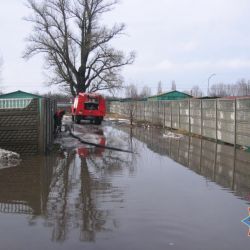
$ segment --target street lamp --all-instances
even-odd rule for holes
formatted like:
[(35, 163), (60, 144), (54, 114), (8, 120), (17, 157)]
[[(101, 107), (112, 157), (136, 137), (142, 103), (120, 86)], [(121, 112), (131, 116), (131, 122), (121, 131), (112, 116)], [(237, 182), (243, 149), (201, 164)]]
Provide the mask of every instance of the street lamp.
[(208, 85), (207, 92), (207, 96), (209, 96), (209, 82), (212, 77), (216, 75), (214, 72), (213, 74), (211, 74), (208, 78)]

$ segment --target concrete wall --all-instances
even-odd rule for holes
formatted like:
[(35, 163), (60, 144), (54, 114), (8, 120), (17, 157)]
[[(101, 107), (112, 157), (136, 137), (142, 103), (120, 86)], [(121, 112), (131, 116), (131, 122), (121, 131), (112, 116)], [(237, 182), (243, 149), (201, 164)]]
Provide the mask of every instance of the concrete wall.
[(48, 146), (52, 143), (53, 139), (53, 103), (48, 99), (31, 99), (27, 107), (23, 108), (10, 108), (6, 107), (0, 109), (0, 148), (1, 148), (17, 152), (23, 154), (32, 154), (45, 153)]
[(229, 100), (227, 99), (214, 99), (205, 100), (193, 99), (177, 101), (155, 101), (145, 102), (141, 101), (137, 102), (111, 102), (110, 107), (110, 111), (122, 115), (128, 116), (130, 108), (133, 109), (134, 118), (139, 121), (149, 122), (170, 128), (177, 129), (209, 138), (243, 146), (250, 146), (250, 98), (246, 98), (244, 99)]

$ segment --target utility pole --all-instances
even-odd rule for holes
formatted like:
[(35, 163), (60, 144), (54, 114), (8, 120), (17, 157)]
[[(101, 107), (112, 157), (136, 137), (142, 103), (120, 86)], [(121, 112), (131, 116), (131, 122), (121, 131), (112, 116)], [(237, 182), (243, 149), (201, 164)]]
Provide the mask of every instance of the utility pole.
[(213, 74), (211, 74), (208, 78), (208, 85), (207, 92), (207, 96), (209, 96), (209, 82), (212, 77), (216, 75), (214, 72)]

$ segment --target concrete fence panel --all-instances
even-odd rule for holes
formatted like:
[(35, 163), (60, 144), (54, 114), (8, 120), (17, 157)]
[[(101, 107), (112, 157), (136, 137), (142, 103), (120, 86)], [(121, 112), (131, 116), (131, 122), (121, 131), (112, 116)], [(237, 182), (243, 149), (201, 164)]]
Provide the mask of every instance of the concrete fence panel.
[(236, 135), (237, 135), (236, 139), (236, 143), (240, 145), (243, 145), (250, 146), (250, 99), (244, 99), (240, 100), (239, 98), (236, 103)]
[(39, 122), (40, 120), (38, 111), (39, 109), (39, 99), (31, 99), (28, 105), (24, 107), (13, 108), (4, 106), (0, 109), (0, 148), (14, 151), (20, 153), (28, 153), (33, 154), (38, 153), (39, 127)]
[(45, 99), (14, 99), (4, 101), (0, 100), (0, 148), (1, 148), (17, 152), (23, 154), (31, 154), (46, 153), (48, 147), (52, 144), (53, 140), (53, 131), (54, 127), (53, 120), (53, 115), (55, 111), (55, 102), (49, 99)]
[(217, 116), (216, 107), (216, 100), (203, 100), (202, 103), (202, 126), (203, 136), (214, 139), (216, 139), (216, 120)]
[(159, 125), (160, 125), (164, 126), (165, 122), (164, 123), (165, 119), (165, 101), (159, 101), (158, 108), (159, 116), (158, 121)]
[(180, 109), (179, 102), (177, 101), (173, 101), (172, 104), (172, 128), (177, 129), (181, 128), (180, 127)]
[(164, 126), (171, 128), (172, 127), (171, 122), (172, 124), (172, 117), (171, 102), (163, 102), (165, 103), (164, 106), (164, 115), (165, 113), (164, 122)]
[(159, 113), (160, 109), (159, 111), (160, 102), (157, 102), (153, 101), (152, 104), (152, 123), (155, 124), (160, 124), (160, 111)]
[(190, 111), (188, 110), (190, 109), (189, 104), (189, 100), (181, 100), (183, 101), (179, 101), (179, 105), (180, 113), (179, 111), (180, 117), (179, 116), (180, 124), (180, 129), (183, 130), (188, 131), (188, 133), (190, 129), (189, 126), (190, 122), (189, 120), (190, 116), (189, 118)]
[[(148, 122), (155, 124), (159, 124), (165, 127), (176, 129), (180, 129), (193, 134), (201, 135), (205, 137), (226, 142), (232, 144), (236, 144), (246, 146), (250, 146), (250, 98), (243, 99), (234, 100), (228, 99), (213, 99), (205, 100), (193, 99), (177, 101), (154, 101), (136, 102), (136, 111), (134, 114), (136, 120)], [(129, 102), (112, 102), (110, 109), (112, 112), (128, 116), (128, 108)]]
[(233, 100), (217, 100), (217, 139), (226, 142), (233, 144), (235, 143), (235, 101)]
[(199, 100), (193, 99), (195, 100), (190, 100), (190, 129), (191, 133), (199, 135), (201, 135), (201, 100)]

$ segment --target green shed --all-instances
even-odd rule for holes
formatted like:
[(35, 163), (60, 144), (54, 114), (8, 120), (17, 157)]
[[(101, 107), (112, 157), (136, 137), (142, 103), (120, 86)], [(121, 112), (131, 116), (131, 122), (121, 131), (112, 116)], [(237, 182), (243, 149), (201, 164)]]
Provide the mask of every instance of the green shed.
[(8, 93), (0, 95), (0, 108), (23, 108), (27, 106), (31, 101), (32, 99), (36, 98), (40, 100), (44, 98), (44, 97), (37, 95), (33, 94), (18, 90), (18, 91)]
[(175, 91), (166, 92), (161, 94), (149, 97), (148, 98), (147, 100), (149, 101), (153, 101), (168, 100), (180, 100), (189, 98), (193, 98), (192, 96), (182, 92), (178, 91), (175, 90)]
[(33, 94), (19, 90), (17, 91), (16, 91), (0, 95), (0, 99), (9, 99), (24, 98), (42, 98), (44, 97), (34, 94)]

